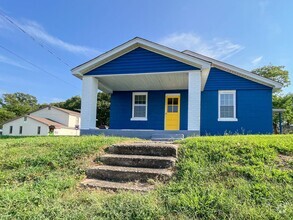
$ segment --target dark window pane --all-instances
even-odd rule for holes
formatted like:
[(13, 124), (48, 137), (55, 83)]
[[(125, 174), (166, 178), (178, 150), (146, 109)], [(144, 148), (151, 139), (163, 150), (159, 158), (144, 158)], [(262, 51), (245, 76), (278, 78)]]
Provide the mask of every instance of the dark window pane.
[(167, 112), (172, 112), (172, 105), (168, 105)]
[(168, 98), (168, 105), (172, 105), (172, 98)]
[(174, 98), (173, 103), (174, 105), (178, 105), (178, 98)]
[(146, 95), (135, 95), (135, 104), (146, 104)]
[(173, 112), (178, 112), (178, 106), (173, 106)]

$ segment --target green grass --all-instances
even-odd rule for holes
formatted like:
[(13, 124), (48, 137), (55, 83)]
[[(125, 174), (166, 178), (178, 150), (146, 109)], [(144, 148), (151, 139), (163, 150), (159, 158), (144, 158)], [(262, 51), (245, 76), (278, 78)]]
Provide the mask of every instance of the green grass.
[(180, 154), (176, 172), (172, 181), (154, 191), (144, 194), (127, 192), (113, 193), (80, 189), (77, 184), (85, 177), (84, 171), (103, 147), (116, 142), (128, 140), (123, 138), (89, 137), (42, 137), (20, 138), (0, 138), (0, 219), (293, 219), (293, 160), (293, 135), (281, 135), (279, 136), (233, 136), (189, 138), (181, 142)]

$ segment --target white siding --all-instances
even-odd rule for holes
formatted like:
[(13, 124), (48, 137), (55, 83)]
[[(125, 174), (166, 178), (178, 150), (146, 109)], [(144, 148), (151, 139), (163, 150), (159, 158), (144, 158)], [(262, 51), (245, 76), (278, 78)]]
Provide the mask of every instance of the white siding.
[(80, 134), (80, 130), (78, 130), (67, 128), (63, 128), (59, 129), (55, 129), (54, 131), (54, 135), (57, 136), (79, 136)]
[[(41, 129), (41, 133), (38, 135), (48, 135), (49, 130), (48, 126), (44, 124), (32, 119), (28, 117), (27, 116), (27, 121), (24, 121), (24, 117), (22, 117), (20, 118), (15, 120), (7, 123), (3, 125), (3, 135), (20, 136), (37, 136), (38, 134), (38, 128), (40, 125)], [(13, 129), (12, 134), (10, 134), (10, 126), (13, 126)], [(19, 134), (20, 126), (22, 126), (22, 134)]]
[(45, 118), (47, 118), (62, 124), (68, 127), (69, 127), (69, 114), (66, 113), (62, 111), (56, 109), (52, 107), (50, 111), (48, 106), (47, 108), (42, 109), (32, 113), (29, 115)]
[(80, 117), (75, 116), (71, 115), (69, 115), (69, 122), (68, 127), (73, 128), (75, 128), (76, 125), (80, 126)]

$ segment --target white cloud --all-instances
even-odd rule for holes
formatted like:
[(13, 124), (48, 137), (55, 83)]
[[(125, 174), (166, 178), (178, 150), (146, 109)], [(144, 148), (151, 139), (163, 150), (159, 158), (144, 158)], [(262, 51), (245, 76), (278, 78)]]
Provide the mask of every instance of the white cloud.
[(28, 70), (32, 70), (31, 68), (27, 66), (13, 60), (9, 58), (2, 55), (0, 55), (0, 63), (3, 63), (17, 67)]
[(178, 50), (191, 50), (198, 53), (202, 54), (206, 56), (221, 60), (224, 60), (233, 55), (245, 48), (238, 44), (233, 43), (228, 40), (223, 40), (215, 38), (211, 40), (207, 40), (203, 39), (198, 35), (193, 33), (175, 33), (177, 34), (172, 34), (160, 40), (159, 43)]
[[(18, 20), (11, 18), (10, 17), (11, 20), (28, 33), (41, 42), (49, 44), (52, 46), (59, 48), (66, 51), (78, 54), (82, 54), (90, 56), (96, 55), (100, 52), (95, 49), (84, 46), (69, 43), (62, 40), (48, 33), (45, 29), (45, 28), (35, 21), (27, 20), (18, 21)], [(5, 29), (7, 29), (11, 30), (11, 24), (8, 23), (4, 18), (0, 17), (0, 28)]]
[(262, 61), (263, 57), (264, 56), (258, 56), (260, 57), (255, 57), (257, 58), (253, 59), (251, 63), (252, 63), (252, 65), (256, 66), (258, 64)]

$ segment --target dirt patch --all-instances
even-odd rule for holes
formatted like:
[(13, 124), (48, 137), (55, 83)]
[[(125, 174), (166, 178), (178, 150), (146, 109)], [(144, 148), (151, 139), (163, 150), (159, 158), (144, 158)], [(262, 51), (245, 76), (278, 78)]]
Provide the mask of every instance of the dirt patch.
[(283, 155), (284, 154), (279, 154), (278, 157), (278, 166), (282, 169), (292, 169), (293, 163), (293, 156)]

